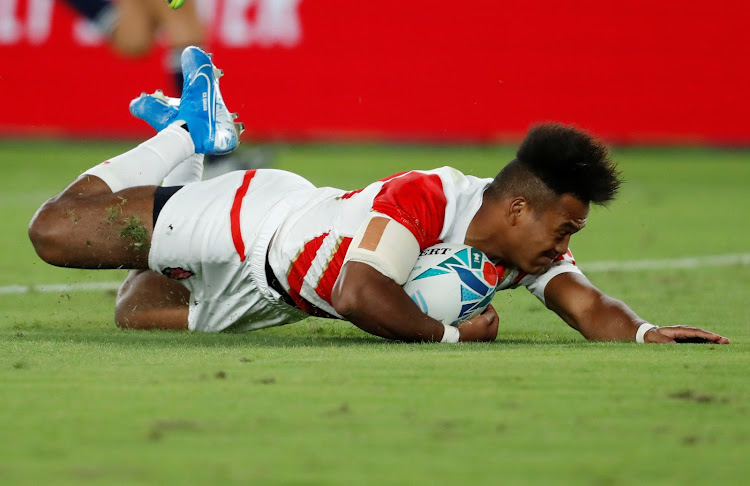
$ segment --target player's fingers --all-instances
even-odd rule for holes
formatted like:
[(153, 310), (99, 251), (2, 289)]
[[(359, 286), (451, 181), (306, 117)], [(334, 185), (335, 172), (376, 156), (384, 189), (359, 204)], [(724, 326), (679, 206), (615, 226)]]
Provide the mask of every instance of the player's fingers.
[(469, 325), (479, 326), (486, 327), (490, 325), (493, 319), (497, 317), (495, 310), (489, 306), (483, 313), (473, 317), (463, 322), (459, 326), (464, 324)]
[(485, 336), (483, 340), (486, 341), (494, 341), (497, 337), (498, 330), (499, 324), (499, 317), (496, 311), (492, 305), (489, 305), (481, 315), (480, 317), (486, 318)]
[(488, 329), (488, 341), (494, 341), (497, 337), (498, 332), (499, 328), (499, 319), (496, 313), (495, 313), (494, 317), (491, 322)]
[(671, 337), (665, 334), (661, 333), (661, 328), (657, 329), (653, 329), (647, 332), (644, 336), (644, 342), (649, 343), (675, 343), (676, 341)]
[(711, 332), (696, 328), (687, 326), (671, 326), (669, 327), (663, 327), (658, 330), (664, 334), (678, 341), (699, 342), (710, 342), (720, 344), (727, 344), (730, 342), (728, 338), (722, 336)]

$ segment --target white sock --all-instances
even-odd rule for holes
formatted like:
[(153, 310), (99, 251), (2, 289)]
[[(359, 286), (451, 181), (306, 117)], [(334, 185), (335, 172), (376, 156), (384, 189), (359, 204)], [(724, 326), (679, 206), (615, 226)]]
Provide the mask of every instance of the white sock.
[(185, 160), (170, 172), (164, 179), (162, 185), (166, 187), (171, 186), (178, 186), (202, 180), (203, 170), (203, 165), (204, 155), (196, 153)]
[(159, 185), (173, 169), (186, 159), (195, 154), (195, 148), (189, 133), (179, 125), (184, 122), (177, 122), (166, 128), (150, 139), (131, 150), (102, 163), (88, 170), (84, 174), (97, 176), (105, 182), (114, 193), (126, 188), (147, 185)]

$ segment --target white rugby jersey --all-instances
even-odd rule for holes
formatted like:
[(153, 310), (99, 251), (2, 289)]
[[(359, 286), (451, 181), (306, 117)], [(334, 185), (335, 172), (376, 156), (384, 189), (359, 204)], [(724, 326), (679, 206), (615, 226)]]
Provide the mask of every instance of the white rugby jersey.
[[(468, 176), (449, 166), (433, 170), (404, 172), (388, 177), (355, 191), (348, 191), (327, 187), (313, 189), (278, 228), (268, 255), (270, 265), (281, 284), (300, 309), (312, 315), (339, 317), (331, 303), (331, 293), (354, 235), (372, 211), (388, 216), (406, 227), (416, 238), (421, 250), (440, 242), (463, 243), (470, 223), (482, 203), (483, 193), (492, 180)], [(559, 260), (542, 275), (527, 275), (515, 268), (497, 267), (499, 277), (498, 290), (525, 286), (544, 303), (544, 288), (554, 275), (570, 271), (579, 272), (571, 253), (559, 256)]]

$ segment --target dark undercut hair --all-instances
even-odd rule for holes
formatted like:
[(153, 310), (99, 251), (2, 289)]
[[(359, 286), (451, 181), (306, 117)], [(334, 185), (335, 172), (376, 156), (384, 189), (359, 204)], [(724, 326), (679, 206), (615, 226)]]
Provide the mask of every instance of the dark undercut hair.
[(605, 145), (586, 132), (577, 128), (556, 123), (544, 123), (532, 127), (518, 149), (516, 156), (494, 179), (487, 191), (490, 196), (497, 198), (519, 196), (525, 197), (533, 207), (545, 206), (556, 196), (569, 193), (583, 202), (604, 205), (614, 199), (622, 182), (620, 174)]

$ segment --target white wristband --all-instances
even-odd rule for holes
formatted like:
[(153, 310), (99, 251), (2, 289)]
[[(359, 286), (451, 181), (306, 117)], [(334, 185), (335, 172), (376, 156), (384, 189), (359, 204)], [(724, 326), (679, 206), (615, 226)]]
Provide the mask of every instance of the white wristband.
[(458, 328), (448, 325), (443, 324), (445, 328), (444, 333), (441, 339), (440, 343), (456, 343), (459, 341), (460, 333)]
[(644, 343), (644, 337), (646, 333), (650, 330), (659, 327), (647, 322), (642, 323), (637, 330), (636, 337), (636, 343)]

